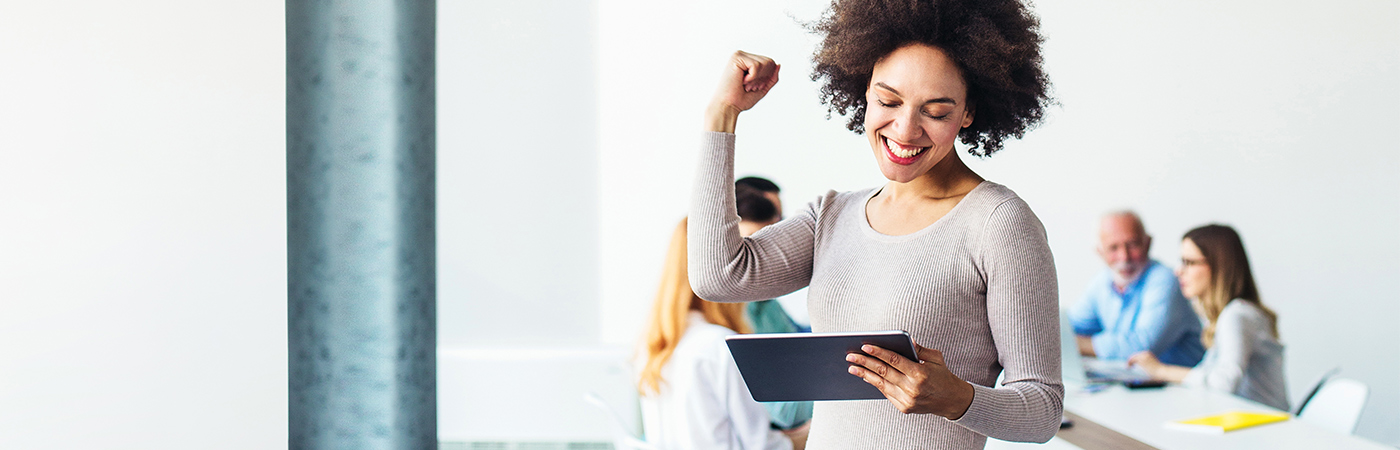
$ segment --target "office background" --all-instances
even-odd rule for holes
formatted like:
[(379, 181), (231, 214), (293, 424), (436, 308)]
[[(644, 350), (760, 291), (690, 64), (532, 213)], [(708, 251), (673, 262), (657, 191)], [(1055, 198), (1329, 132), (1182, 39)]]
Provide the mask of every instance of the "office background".
[[(283, 2), (222, 4), (143, 0), (132, 2), (4, 2), (0, 8), (0, 304), (0, 448), (278, 448), (287, 442)], [(882, 183), (864, 139), (825, 117), (808, 76), (813, 39), (795, 23), (818, 17), (823, 0), (666, 2), (628, 0), (486, 2), (445, 0), (439, 3), (439, 253), (440, 431), (450, 440), (575, 439), (598, 425), (572, 391), (590, 385), (617, 393), (618, 369), (649, 308), (669, 231), (685, 212), (698, 118), (728, 52), (739, 48), (772, 56), (785, 66), (780, 86), (739, 124), (738, 172), (770, 177), (782, 185), (788, 215), (827, 189), (860, 189)], [(1332, 366), (1373, 388), (1357, 434), (1394, 445), (1400, 440), (1400, 150), (1391, 135), (1400, 116), (1400, 4), (1389, 0), (1331, 2), (1071, 1), (1037, 3), (1046, 37), (1045, 58), (1060, 103), (1042, 127), (988, 160), (968, 159), (974, 170), (1021, 193), (1045, 223), (1059, 271), (1062, 303), (1073, 303), (1101, 264), (1093, 252), (1095, 218), (1109, 208), (1137, 208), (1155, 237), (1153, 257), (1174, 266), (1179, 235), (1193, 226), (1216, 221), (1235, 225), (1245, 237), (1265, 301), (1279, 312), (1293, 399)]]

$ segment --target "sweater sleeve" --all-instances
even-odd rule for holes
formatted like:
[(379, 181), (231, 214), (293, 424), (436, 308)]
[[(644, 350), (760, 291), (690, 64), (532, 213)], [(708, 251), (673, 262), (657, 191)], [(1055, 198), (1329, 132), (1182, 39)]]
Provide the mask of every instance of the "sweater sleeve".
[(974, 385), (974, 400), (965, 414), (955, 422), (973, 431), (1001, 440), (1044, 443), (1055, 435), (1062, 415), (1064, 388), (1061, 379), (1058, 309), (1058, 291), (1055, 267), (1043, 226), (1023, 201), (1014, 197), (1000, 203), (989, 216), (980, 245), (980, 265), (986, 280), (987, 314), (999, 361), (1004, 369), (1002, 387), (994, 388)]
[(811, 276), (816, 211), (820, 209), (820, 200), (802, 212), (761, 230), (748, 238), (740, 237), (734, 189), (733, 161), (735, 134), (706, 131), (702, 136), (700, 152), (688, 220), (688, 271), (692, 289), (703, 299), (720, 302), (753, 301), (775, 298), (792, 292), (809, 284)]

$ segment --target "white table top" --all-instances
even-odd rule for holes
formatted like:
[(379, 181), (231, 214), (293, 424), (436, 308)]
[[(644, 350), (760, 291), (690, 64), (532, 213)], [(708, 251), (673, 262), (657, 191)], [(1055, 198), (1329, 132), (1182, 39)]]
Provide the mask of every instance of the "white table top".
[[(1228, 394), (1207, 390), (1169, 386), (1164, 388), (1131, 390), (1121, 386), (1113, 386), (1099, 392), (1089, 393), (1077, 387), (1067, 386), (1065, 409), (1117, 432), (1162, 450), (1187, 449), (1333, 449), (1396, 450), (1391, 447), (1353, 436), (1336, 433), (1297, 419), (1238, 430), (1219, 435), (1167, 429), (1163, 423), (1232, 411), (1279, 412), (1270, 407)], [(1030, 448), (1076, 449), (1074, 445), (1057, 438), (1047, 445), (1015, 444), (989, 439), (988, 449), (1015, 449)]]

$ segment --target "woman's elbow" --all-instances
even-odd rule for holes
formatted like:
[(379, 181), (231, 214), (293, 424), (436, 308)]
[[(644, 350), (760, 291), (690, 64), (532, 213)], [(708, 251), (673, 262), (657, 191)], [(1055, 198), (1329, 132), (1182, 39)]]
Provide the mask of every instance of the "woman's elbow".
[(728, 302), (741, 301), (735, 298), (735, 293), (723, 283), (721, 279), (712, 275), (707, 274), (702, 271), (698, 271), (692, 268), (689, 272), (688, 276), (690, 285), (693, 292), (702, 299), (713, 302)]
[(701, 299), (714, 302), (723, 302), (725, 297), (722, 290), (705, 283), (696, 283), (692, 282), (692, 287), (696, 295)]
[(1030, 441), (1031, 442), (1043, 444), (1054, 438), (1060, 428), (1061, 422), (1060, 415), (1056, 416), (1053, 421), (1049, 421), (1049, 426), (1039, 431)]
[(1042, 443), (1046, 443), (1056, 435), (1060, 428), (1063, 416), (1063, 402), (1062, 397), (1051, 396), (1048, 409), (1041, 427), (1034, 431), (1029, 442)]
[(1033, 430), (1028, 430), (1027, 434), (1021, 436), (1022, 442), (1043, 444), (1055, 437), (1060, 428), (1062, 415), (1062, 411), (1054, 414), (1050, 417), (1047, 417), (1044, 422)]

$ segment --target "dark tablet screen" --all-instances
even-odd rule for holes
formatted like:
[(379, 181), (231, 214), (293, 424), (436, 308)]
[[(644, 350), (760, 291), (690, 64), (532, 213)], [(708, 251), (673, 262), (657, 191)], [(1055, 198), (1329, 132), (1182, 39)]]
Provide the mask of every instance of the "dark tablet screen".
[(726, 342), (755, 401), (800, 401), (885, 399), (879, 390), (847, 371), (850, 363), (845, 360), (847, 353), (862, 353), (859, 348), (864, 344), (870, 344), (896, 352), (917, 362), (912, 339), (905, 331), (891, 331), (834, 333), (790, 333), (734, 335), (726, 338)]

